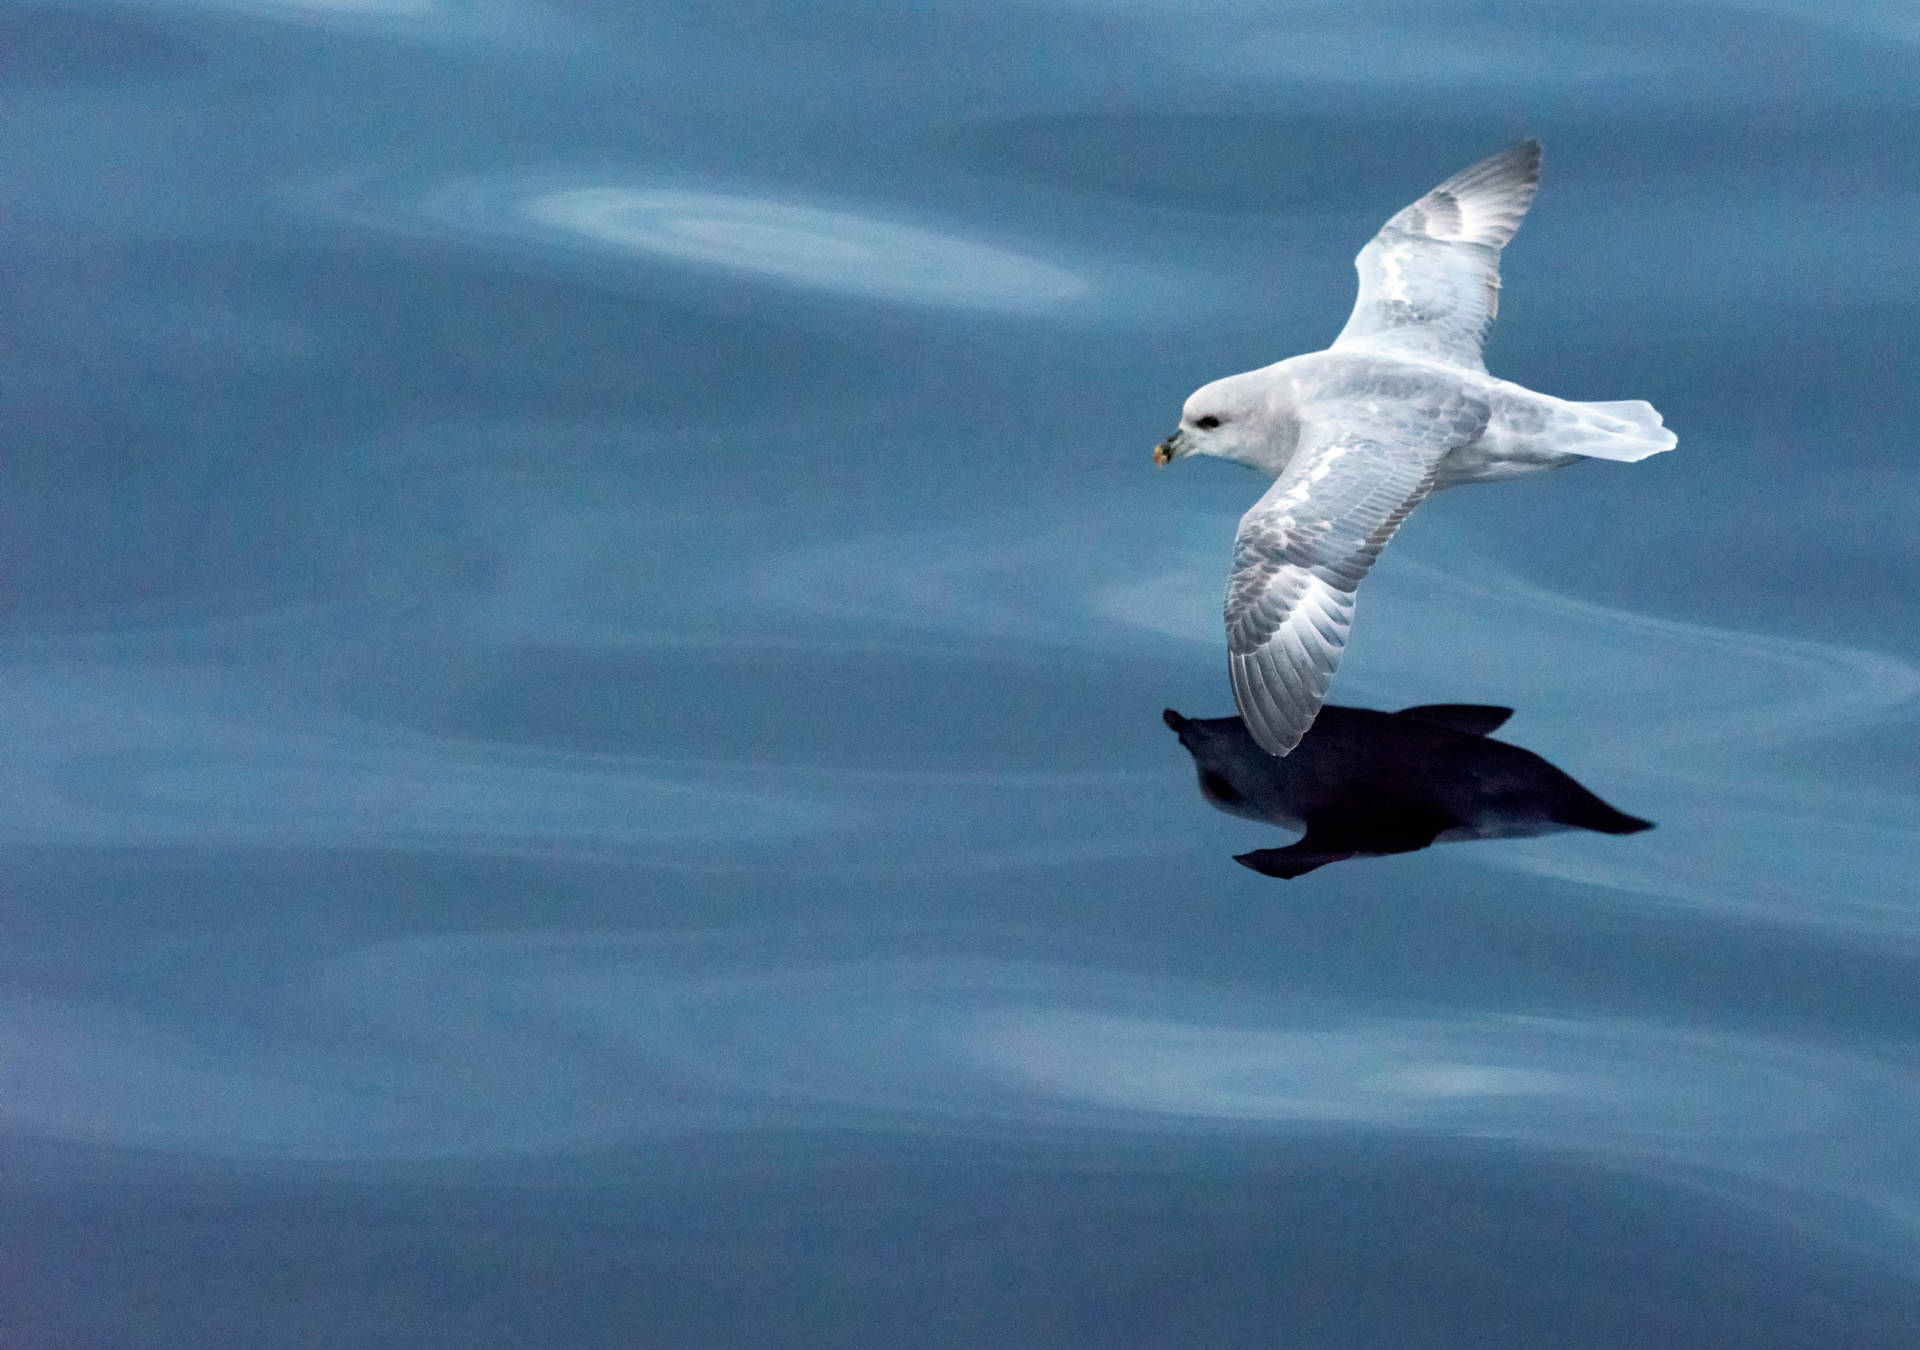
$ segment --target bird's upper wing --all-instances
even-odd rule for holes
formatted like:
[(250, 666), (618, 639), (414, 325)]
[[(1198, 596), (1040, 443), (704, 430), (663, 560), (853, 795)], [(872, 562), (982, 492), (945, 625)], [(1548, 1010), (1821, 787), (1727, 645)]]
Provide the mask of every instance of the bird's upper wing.
[(1361, 347), (1483, 370), (1481, 349), (1498, 309), (1500, 251), (1516, 232), (1534, 196), (1539, 181), (1541, 147), (1531, 139), (1508, 148), (1462, 171), (1392, 217), (1356, 258), (1360, 286), (1355, 307), (1333, 348)]
[[(1449, 449), (1478, 432), (1460, 419), (1435, 419), (1397, 426), (1366, 420), (1304, 428), (1293, 461), (1240, 522), (1225, 602), (1230, 674), (1238, 710), (1253, 738), (1272, 755), (1285, 755), (1299, 742), (1321, 708), (1348, 635), (1358, 584), (1404, 518), (1432, 488), (1435, 466)], [(1477, 409), (1483, 427), (1485, 407)]]

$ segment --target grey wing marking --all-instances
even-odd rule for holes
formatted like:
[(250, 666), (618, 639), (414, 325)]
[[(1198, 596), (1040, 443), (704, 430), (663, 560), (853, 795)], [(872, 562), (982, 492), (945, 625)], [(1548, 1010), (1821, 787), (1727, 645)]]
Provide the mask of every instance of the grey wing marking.
[(1288, 469), (1240, 522), (1225, 605), (1230, 674), (1238, 711), (1254, 739), (1272, 755), (1285, 755), (1299, 743), (1324, 701), (1348, 635), (1358, 585), (1400, 523), (1433, 487), (1433, 467), (1442, 448), (1395, 445), (1360, 436), (1341, 433), (1313, 446), (1303, 445)]
[(1355, 307), (1333, 348), (1362, 346), (1483, 370), (1481, 350), (1498, 309), (1500, 252), (1519, 227), (1538, 187), (1541, 159), (1539, 143), (1529, 139), (1465, 169), (1392, 217), (1356, 258), (1360, 287)]

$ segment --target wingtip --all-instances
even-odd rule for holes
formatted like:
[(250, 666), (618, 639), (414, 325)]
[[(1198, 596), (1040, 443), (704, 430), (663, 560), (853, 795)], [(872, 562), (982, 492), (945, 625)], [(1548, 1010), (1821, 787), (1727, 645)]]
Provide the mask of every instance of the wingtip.
[(1492, 184), (1503, 182), (1537, 186), (1544, 159), (1542, 142), (1529, 138), (1514, 143), (1475, 163), (1456, 176), (1455, 181), (1462, 184)]
[[(1237, 710), (1243, 725), (1260, 750), (1276, 758), (1284, 757), (1295, 748), (1304, 734), (1304, 727), (1294, 731), (1285, 724), (1284, 705), (1274, 700), (1265, 689), (1260, 669), (1260, 652), (1230, 656), (1230, 673)], [(1314, 700), (1313, 710), (1316, 714), (1320, 702)]]
[(1536, 138), (1527, 138), (1511, 144), (1488, 158), (1487, 163), (1509, 160), (1516, 166), (1537, 174), (1544, 157), (1543, 144)]
[(1451, 242), (1464, 242), (1501, 248), (1510, 241), (1534, 199), (1539, 185), (1543, 151), (1539, 141), (1530, 139), (1514, 143), (1460, 170), (1394, 219), (1404, 228)]
[(1284, 880), (1293, 880), (1311, 867), (1299, 871), (1292, 867), (1280, 856), (1285, 853), (1285, 849), (1264, 849), (1233, 855), (1233, 860), (1246, 868), (1262, 875)]

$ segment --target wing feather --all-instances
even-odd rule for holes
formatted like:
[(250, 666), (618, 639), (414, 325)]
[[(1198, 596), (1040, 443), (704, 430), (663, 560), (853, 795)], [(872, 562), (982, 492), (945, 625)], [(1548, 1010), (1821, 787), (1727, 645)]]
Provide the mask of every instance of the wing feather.
[(1341, 432), (1301, 446), (1288, 468), (1240, 522), (1225, 605), (1230, 675), (1239, 712), (1255, 740), (1271, 754), (1284, 755), (1298, 743), (1324, 702), (1350, 630), (1358, 584), (1405, 517), (1431, 489), (1440, 446), (1399, 444)]
[(1333, 348), (1362, 347), (1483, 370), (1481, 350), (1498, 310), (1500, 252), (1519, 227), (1539, 184), (1541, 145), (1529, 139), (1464, 169), (1392, 217), (1355, 259), (1360, 283), (1355, 307)]

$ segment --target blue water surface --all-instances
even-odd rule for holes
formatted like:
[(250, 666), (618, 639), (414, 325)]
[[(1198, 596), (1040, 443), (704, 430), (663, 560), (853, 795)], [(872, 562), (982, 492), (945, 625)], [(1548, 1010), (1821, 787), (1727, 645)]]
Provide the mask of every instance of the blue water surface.
[[(1920, 1343), (1920, 659), (1919, 408), (1920, 18), (1894, 2), (1512, 3), (614, 3), (610, 0), (13, 0), (0, 10), (0, 211), (8, 252), (0, 378), (0, 1344), (45, 1347), (1910, 1347)], [(1351, 256), (1386, 216), (1453, 171), (1525, 135), (1546, 143), (1543, 191), (1507, 258), (1494, 373), (1572, 399), (1649, 399), (1681, 437), (1675, 453), (1445, 494), (1420, 510), (1368, 580), (1335, 697), (1344, 704), (1495, 703), (1518, 710), (1502, 731), (1657, 830), (1455, 844), (1274, 881), (1231, 861), (1288, 836), (1208, 809), (1161, 711), (1230, 712), (1217, 605), (1235, 520), (1261, 486), (1231, 464), (1149, 462), (1196, 384), (1327, 343), (1352, 303)]]

